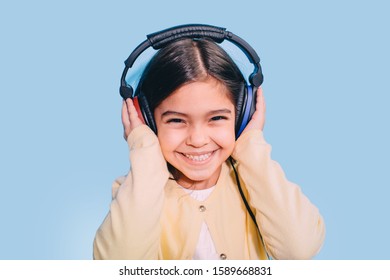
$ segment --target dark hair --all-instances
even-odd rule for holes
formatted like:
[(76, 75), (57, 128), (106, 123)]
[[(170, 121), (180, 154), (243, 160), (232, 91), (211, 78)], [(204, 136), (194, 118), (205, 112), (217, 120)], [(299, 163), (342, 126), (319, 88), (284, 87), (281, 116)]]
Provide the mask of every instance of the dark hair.
[(154, 112), (155, 109), (161, 102), (182, 85), (197, 81), (201, 81), (211, 76), (226, 86), (231, 95), (232, 100), (236, 108), (238, 93), (242, 90), (245, 85), (245, 79), (237, 66), (228, 54), (222, 48), (212, 41), (208, 39), (183, 39), (174, 42), (159, 50), (150, 61), (146, 67), (142, 75), (138, 86), (136, 90), (136, 96), (141, 91), (148, 102), (151, 112)]

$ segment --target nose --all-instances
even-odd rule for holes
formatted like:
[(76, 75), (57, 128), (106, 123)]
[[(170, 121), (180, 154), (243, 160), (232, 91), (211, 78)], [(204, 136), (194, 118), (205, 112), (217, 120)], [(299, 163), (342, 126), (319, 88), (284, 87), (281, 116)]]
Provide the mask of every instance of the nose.
[(187, 137), (186, 144), (190, 146), (197, 147), (195, 148), (201, 147), (209, 143), (210, 139), (207, 129), (201, 126), (195, 126), (190, 128)]

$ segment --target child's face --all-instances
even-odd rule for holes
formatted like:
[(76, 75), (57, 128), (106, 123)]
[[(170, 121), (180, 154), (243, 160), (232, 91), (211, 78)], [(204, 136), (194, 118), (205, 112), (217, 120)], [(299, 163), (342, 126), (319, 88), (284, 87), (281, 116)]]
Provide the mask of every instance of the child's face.
[(181, 173), (178, 182), (181, 186), (188, 188), (204, 189), (215, 185), (219, 177), (222, 163), (231, 155), (235, 144), (235, 107), (228, 95), (227, 87), (212, 78), (202, 82), (195, 82), (182, 86), (168, 97), (155, 109), (154, 114), (157, 126), (158, 136), (164, 158)]

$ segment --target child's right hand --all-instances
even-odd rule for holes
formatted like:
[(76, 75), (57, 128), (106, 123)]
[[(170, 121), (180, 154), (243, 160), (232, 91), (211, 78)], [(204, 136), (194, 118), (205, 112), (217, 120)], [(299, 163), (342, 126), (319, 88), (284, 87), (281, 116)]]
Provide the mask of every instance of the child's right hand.
[(127, 98), (127, 99), (123, 101), (122, 110), (122, 122), (124, 129), (124, 137), (126, 141), (129, 135), (133, 129), (143, 124), (143, 123), (139, 117), (131, 98)]

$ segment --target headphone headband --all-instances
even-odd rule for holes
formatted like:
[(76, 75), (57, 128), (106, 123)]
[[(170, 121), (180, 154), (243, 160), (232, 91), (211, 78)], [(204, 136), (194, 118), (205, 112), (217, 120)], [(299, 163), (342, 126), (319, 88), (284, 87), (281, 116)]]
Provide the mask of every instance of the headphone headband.
[(256, 52), (248, 43), (238, 36), (226, 30), (226, 28), (200, 24), (190, 24), (188, 25), (182, 25), (166, 29), (147, 35), (147, 39), (138, 46), (136, 48), (125, 61), (126, 66), (123, 72), (121, 80), (121, 86), (127, 86), (125, 79), (128, 69), (132, 67), (133, 64), (140, 54), (150, 47), (152, 47), (157, 50), (177, 40), (184, 38), (207, 38), (211, 39), (217, 43), (222, 43), (225, 39), (233, 43), (243, 51), (249, 60), (254, 66), (255, 69), (249, 78), (250, 83), (255, 87), (259, 87), (263, 81), (263, 77), (260, 64), (260, 59)]
[(182, 25), (170, 28), (157, 32), (147, 35), (147, 37), (151, 44), (154, 49), (159, 49), (163, 47), (172, 42), (182, 38), (199, 38), (206, 37), (211, 39), (220, 44), (225, 38), (225, 32), (226, 28), (217, 27), (208, 25), (195, 24), (193, 25)]

